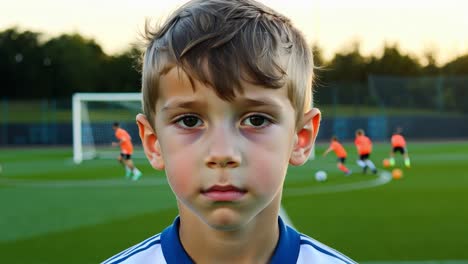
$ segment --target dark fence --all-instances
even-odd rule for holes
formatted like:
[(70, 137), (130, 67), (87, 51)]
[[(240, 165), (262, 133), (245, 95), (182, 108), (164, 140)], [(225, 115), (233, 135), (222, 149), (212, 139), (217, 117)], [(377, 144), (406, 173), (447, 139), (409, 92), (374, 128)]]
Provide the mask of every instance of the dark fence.
[[(37, 145), (73, 145), (73, 131), (72, 124), (48, 124), (6, 124), (0, 125), (0, 146), (14, 146)], [(116, 141), (112, 127), (112, 123), (107, 122), (105, 123), (95, 123), (91, 124), (91, 127), (87, 126), (83, 127), (82, 134), (88, 134), (88, 137), (83, 140), (86, 145), (92, 142), (97, 145), (102, 145), (111, 144), (112, 141)], [(135, 122), (121, 123), (121, 127), (125, 128), (134, 139), (134, 143), (139, 144), (138, 129)]]
[(335, 135), (342, 140), (350, 140), (354, 139), (356, 129), (364, 129), (371, 138), (378, 141), (388, 140), (397, 126), (403, 128), (403, 133), (408, 139), (419, 140), (455, 140), (464, 139), (468, 140), (468, 116), (450, 117), (407, 116), (397, 116), (393, 117), (381, 116), (374, 116), (370, 117), (358, 117), (324, 118), (321, 125), (318, 140), (329, 140), (332, 135)]

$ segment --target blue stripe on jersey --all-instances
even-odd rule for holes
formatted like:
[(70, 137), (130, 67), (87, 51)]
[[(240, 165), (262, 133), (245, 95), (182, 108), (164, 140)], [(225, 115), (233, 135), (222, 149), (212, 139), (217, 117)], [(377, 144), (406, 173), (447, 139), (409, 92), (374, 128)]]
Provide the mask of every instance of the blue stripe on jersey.
[(138, 249), (133, 251), (129, 254), (126, 256), (111, 263), (109, 264), (115, 264), (120, 263), (132, 256), (142, 251), (146, 250), (156, 244), (159, 244), (161, 240), (159, 239), (156, 240), (150, 243), (145, 247), (141, 247)]
[(348, 261), (350, 260), (346, 260), (323, 248), (319, 246), (308, 240), (305, 240), (301, 239), (301, 245), (305, 244), (309, 245), (313, 247), (317, 250), (327, 255), (331, 256), (340, 260), (344, 262), (344, 263), (351, 264), (355, 262), (352, 262)]
[(163, 254), (165, 259), (167, 263), (172, 264), (172, 263), (177, 264), (193, 264), (194, 262), (187, 253), (183, 247), (180, 238), (179, 234), (180, 218), (177, 216), (172, 225), (166, 228), (161, 234), (161, 238), (162, 242), (161, 245)]
[(153, 236), (125, 250), (114, 256), (109, 259), (105, 260), (102, 264), (107, 264), (111, 263), (111, 261), (124, 255), (127, 253), (132, 251), (142, 246), (147, 243), (147, 242), (151, 240), (156, 239), (161, 235), (159, 234), (157, 234)]

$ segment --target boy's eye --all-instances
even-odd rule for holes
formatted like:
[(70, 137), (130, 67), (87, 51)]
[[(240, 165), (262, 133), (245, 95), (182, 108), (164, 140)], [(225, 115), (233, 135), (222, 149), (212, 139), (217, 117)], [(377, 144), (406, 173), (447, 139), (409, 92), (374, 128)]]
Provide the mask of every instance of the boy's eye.
[(271, 122), (268, 118), (261, 115), (251, 115), (243, 120), (242, 124), (244, 125), (258, 128), (259, 127), (264, 127), (270, 124)]
[(180, 126), (184, 128), (194, 128), (199, 126), (203, 124), (202, 120), (199, 118), (195, 116), (189, 115), (181, 117), (175, 122)]

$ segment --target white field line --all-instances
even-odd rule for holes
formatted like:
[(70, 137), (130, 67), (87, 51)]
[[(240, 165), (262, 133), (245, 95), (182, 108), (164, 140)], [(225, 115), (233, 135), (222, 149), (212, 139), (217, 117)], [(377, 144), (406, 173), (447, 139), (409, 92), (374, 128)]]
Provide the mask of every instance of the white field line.
[[(28, 180), (1, 178), (0, 176), (0, 184), (2, 185), (19, 187), (38, 188), (81, 188), (92, 187), (115, 187), (126, 186), (137, 187), (160, 186), (167, 185), (167, 182), (165, 178), (154, 178), (150, 179), (146, 178), (134, 182), (129, 180), (119, 179), (110, 179), (106, 180), (102, 179), (78, 180), (39, 181), (35, 180)], [(312, 194), (329, 193), (343, 192), (370, 188), (385, 184), (392, 180), (389, 172), (383, 170), (378, 177), (371, 180), (353, 183), (349, 183), (330, 186), (311, 186), (291, 188), (286, 188), (283, 192), (283, 196), (296, 196)]]
[(383, 185), (391, 181), (392, 179), (390, 172), (386, 171), (382, 171), (377, 178), (373, 178), (372, 180), (353, 183), (348, 183), (336, 185), (328, 186), (310, 186), (294, 188), (286, 188), (283, 193), (284, 196), (301, 196), (303, 195), (314, 194), (333, 193), (350, 191), (364, 189), (372, 188), (378, 186)]
[[(369, 181), (353, 183), (330, 186), (313, 187), (293, 188), (289, 188), (284, 190), (283, 195), (290, 196), (294, 196), (310, 194), (317, 193), (332, 193), (348, 191), (369, 188), (385, 184), (389, 182), (392, 178), (390, 172), (384, 171), (380, 173), (379, 177), (373, 180)], [(290, 226), (294, 227), (292, 222), (285, 210), (281, 205), (280, 210), (280, 215), (285, 223)], [(380, 264), (385, 264), (383, 263), (377, 263)]]
[(46, 181), (29, 180), (11, 179), (4, 179), (0, 178), (0, 185), (13, 186), (17, 187), (38, 188), (82, 188), (97, 187), (101, 188), (106, 187), (137, 187), (158, 186), (162, 186), (167, 184), (167, 180), (163, 178), (143, 179), (138, 181), (134, 181), (121, 179), (111, 179), (107, 180), (101, 179), (79, 180), (68, 180)]

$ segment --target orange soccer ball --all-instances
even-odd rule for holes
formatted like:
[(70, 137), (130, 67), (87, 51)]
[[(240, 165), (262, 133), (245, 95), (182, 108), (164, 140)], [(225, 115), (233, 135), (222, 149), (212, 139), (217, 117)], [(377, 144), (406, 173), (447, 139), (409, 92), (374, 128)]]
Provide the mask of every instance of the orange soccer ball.
[(383, 159), (382, 164), (384, 165), (382, 166), (386, 168), (390, 167), (390, 160), (388, 159)]
[(392, 170), (392, 175), (393, 179), (397, 180), (402, 178), (403, 174), (402, 170), (397, 168)]

